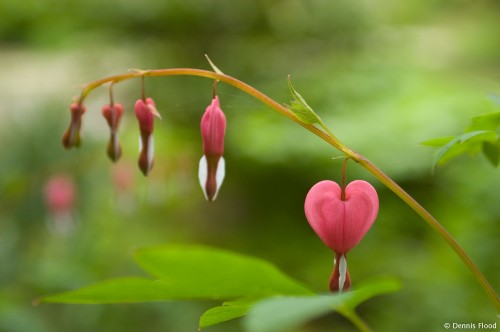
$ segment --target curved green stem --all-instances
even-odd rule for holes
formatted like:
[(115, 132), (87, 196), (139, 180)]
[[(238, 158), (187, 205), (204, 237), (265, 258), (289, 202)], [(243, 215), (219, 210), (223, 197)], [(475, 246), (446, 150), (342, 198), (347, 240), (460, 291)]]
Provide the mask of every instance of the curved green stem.
[(174, 76), (196, 76), (210, 78), (224, 82), (254, 97), (270, 107), (277, 112), (300, 125), (340, 151), (347, 157), (353, 160), (363, 167), (373, 175), (407, 204), (418, 214), (437, 232), (441, 235), (448, 244), (462, 260), (471, 271), (494, 305), (498, 313), (500, 313), (500, 300), (495, 291), (486, 278), (464, 250), (457, 242), (437, 220), (409, 194), (365, 157), (357, 153), (349, 148), (340, 141), (336, 137), (321, 120), (319, 124), (322, 129), (312, 124), (307, 124), (303, 122), (292, 112), (266, 95), (247, 84), (237, 79), (227, 75), (210, 71), (188, 68), (174, 68), (172, 69), (144, 70), (135, 70), (129, 73), (105, 78), (86, 84), (83, 89), (79, 102), (82, 103), (89, 93), (94, 89), (106, 83), (116, 83), (124, 80), (141, 77)]

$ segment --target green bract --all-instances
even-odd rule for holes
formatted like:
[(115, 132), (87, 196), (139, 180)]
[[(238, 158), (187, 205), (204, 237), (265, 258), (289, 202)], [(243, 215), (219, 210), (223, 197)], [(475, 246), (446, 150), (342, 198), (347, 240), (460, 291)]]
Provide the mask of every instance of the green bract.
[(290, 111), (302, 122), (306, 124), (321, 124), (321, 119), (314, 111), (306, 102), (304, 98), (293, 88), (290, 77), (289, 75), (288, 79), (288, 83), (291, 93), (294, 98), (291, 102), (291, 106), (289, 105), (285, 105), (289, 111)]

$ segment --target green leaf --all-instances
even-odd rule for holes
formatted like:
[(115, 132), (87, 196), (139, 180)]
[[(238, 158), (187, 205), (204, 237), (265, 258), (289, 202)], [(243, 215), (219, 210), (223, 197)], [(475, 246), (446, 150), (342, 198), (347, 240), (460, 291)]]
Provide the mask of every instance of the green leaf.
[(142, 278), (132, 278), (123, 278), (108, 280), (81, 288), (76, 290), (43, 297), (40, 301), (45, 302), (61, 303), (84, 304), (123, 303), (144, 302), (166, 300), (172, 297), (161, 283), (156, 281)]
[(269, 296), (278, 294), (295, 295), (311, 294), (312, 292), (295, 280), (284, 274), (272, 264), (260, 259), (223, 250), (200, 246), (178, 245), (168, 245), (158, 247), (139, 249), (134, 256), (138, 264), (147, 272), (158, 278), (176, 290), (179, 295), (183, 295), (187, 298), (228, 299), (242, 297), (250, 297)]
[(483, 142), (493, 141), (497, 141), (497, 135), (495, 131), (478, 130), (476, 131), (468, 132), (454, 138), (441, 148), (436, 155), (433, 162), (433, 168), (444, 164), (453, 158), (466, 153), (475, 154), (481, 150)]
[[(256, 313), (258, 322), (262, 314), (260, 306), (271, 306), (269, 311), (264, 307), (264, 313), (269, 313), (271, 317), (264, 316), (264, 321), (274, 327), (276, 323), (270, 323), (275, 315), (278, 323), (286, 327), (290, 324), (282, 321), (291, 322), (296, 325), (334, 309), (339, 310), (344, 314), (363, 301), (375, 295), (394, 290), (399, 286), (393, 280), (368, 284), (356, 290), (339, 295), (317, 295), (280, 271), (270, 263), (256, 258), (223, 250), (200, 246), (178, 245), (168, 245), (137, 250), (135, 258), (143, 269), (155, 276), (156, 280), (135, 277), (112, 279), (74, 290), (44, 297), (40, 301), (53, 303), (96, 304), (198, 299), (237, 298), (206, 311), (200, 319), (200, 329), (246, 315), (257, 304)], [(259, 325), (250, 319), (250, 329), (260, 329)], [(273, 298), (269, 300), (259, 301), (276, 295), (287, 296)]]
[(498, 167), (498, 166), (500, 162), (500, 144), (497, 140), (497, 142), (483, 142), (482, 150), (484, 154), (493, 166)]
[(455, 136), (445, 136), (447, 137), (442, 137), (430, 139), (419, 143), (419, 144), (427, 146), (436, 147), (440, 147), (445, 145), (455, 138)]
[(205, 312), (200, 318), (199, 325), (200, 329), (218, 324), (226, 321), (244, 316), (248, 313), (255, 302), (255, 300), (237, 300), (235, 301), (225, 302), (222, 306), (218, 306), (210, 309)]
[(467, 132), (474, 131), (482, 130), (493, 131), (497, 129), (500, 125), (500, 112), (495, 112), (473, 117), (471, 123), (467, 129)]
[(293, 87), (291, 82), (290, 75), (288, 78), (288, 84), (292, 95), (294, 99), (291, 103), (291, 105), (285, 105), (290, 112), (294, 113), (300, 121), (306, 124), (316, 124), (314, 123), (320, 124), (321, 120), (311, 107), (307, 104), (305, 100)]
[(255, 258), (222, 250), (199, 246), (177, 245), (162, 246), (138, 250), (135, 257), (140, 266), (158, 279), (150, 280), (143, 278), (126, 278), (114, 279), (98, 283), (76, 290), (48, 296), (40, 300), (47, 302), (76, 303), (111, 303), (190, 299), (229, 299), (245, 297), (259, 298), (269, 296), (282, 294), (287, 295), (307, 295), (313, 293), (297, 281), (284, 274), (273, 265), (265, 261)]
[(353, 310), (357, 305), (374, 296), (381, 294), (394, 292), (400, 288), (400, 283), (392, 279), (386, 279), (365, 284), (354, 290), (340, 294), (335, 294), (308, 296), (292, 296), (276, 297), (264, 300), (256, 304), (245, 319), (244, 324), (249, 332), (274, 332), (288, 330), (298, 327), (333, 310), (348, 311)]
[(481, 130), (476, 130), (478, 131), (467, 132), (462, 135), (458, 137), (460, 139), (460, 143), (464, 143), (471, 140), (472, 139), (476, 139), (476, 141), (489, 141), (496, 140), (497, 138), (496, 133), (495, 131)]

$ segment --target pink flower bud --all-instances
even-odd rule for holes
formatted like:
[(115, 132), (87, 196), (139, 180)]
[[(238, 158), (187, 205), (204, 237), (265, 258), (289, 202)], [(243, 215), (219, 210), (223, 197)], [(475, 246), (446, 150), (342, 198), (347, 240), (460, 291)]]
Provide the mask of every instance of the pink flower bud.
[(119, 123), (123, 113), (123, 108), (121, 104), (116, 103), (112, 105), (105, 105), (102, 110), (103, 115), (107, 121), (108, 125), (110, 128), (110, 138), (107, 149), (107, 153), (109, 157), (112, 161), (116, 161), (120, 158), (122, 153), (120, 144), (118, 140), (117, 133)]
[(70, 105), (71, 115), (71, 120), (70, 124), (68, 128), (64, 134), (62, 139), (62, 143), (65, 148), (68, 149), (74, 146), (77, 147), (80, 145), (80, 132), (82, 121), (81, 119), (83, 114), (85, 113), (86, 109), (84, 105), (80, 103), (73, 103)]
[(335, 269), (330, 284), (331, 291), (346, 289), (350, 286), (350, 279), (347, 269), (346, 254), (357, 245), (372, 225), (378, 213), (379, 201), (375, 190), (367, 181), (357, 180), (347, 185), (343, 197), (341, 187), (333, 181), (322, 181), (313, 186), (307, 195), (305, 202), (305, 212), (308, 222), (319, 237), (336, 255)]
[(147, 100), (140, 99), (136, 102), (134, 110), (139, 124), (140, 134), (140, 153), (138, 163), (139, 167), (144, 175), (147, 176), (150, 172), (153, 166), (154, 158), (154, 142), (153, 138), (154, 120), (154, 116), (161, 117), (156, 109), (154, 101), (150, 98), (145, 99)]
[(222, 156), (224, 151), (224, 141), (226, 125), (226, 119), (219, 103), (217, 95), (206, 109), (201, 121), (201, 133), (203, 141), (203, 146), (204, 156), (201, 158), (199, 166), (199, 181), (205, 196), (208, 201), (212, 201), (216, 198), (225, 175), (225, 162)]

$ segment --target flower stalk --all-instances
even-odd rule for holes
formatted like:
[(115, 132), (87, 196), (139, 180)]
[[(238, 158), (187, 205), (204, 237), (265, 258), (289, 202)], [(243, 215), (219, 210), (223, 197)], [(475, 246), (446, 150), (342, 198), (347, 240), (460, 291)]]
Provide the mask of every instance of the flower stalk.
[(78, 105), (82, 105), (84, 100), (92, 90), (106, 83), (116, 83), (129, 79), (149, 77), (176, 76), (198, 76), (220, 81), (232, 86), (254, 97), (278, 113), (295, 122), (320, 138), (344, 154), (346, 158), (351, 159), (367, 170), (418, 214), (432, 229), (438, 233), (455, 252), (470, 270), (488, 296), (500, 315), (500, 299), (489, 282), (469, 256), (448, 231), (421, 205), (410, 195), (368, 159), (362, 155), (352, 150), (339, 140), (331, 131), (321, 119), (317, 125), (305, 123), (286, 107), (249, 85), (233, 77), (212, 71), (190, 68), (173, 68), (171, 69), (137, 70), (123, 74), (107, 77), (88, 83), (84, 86), (78, 101)]

